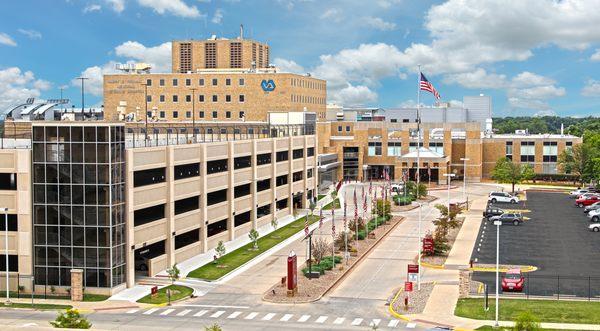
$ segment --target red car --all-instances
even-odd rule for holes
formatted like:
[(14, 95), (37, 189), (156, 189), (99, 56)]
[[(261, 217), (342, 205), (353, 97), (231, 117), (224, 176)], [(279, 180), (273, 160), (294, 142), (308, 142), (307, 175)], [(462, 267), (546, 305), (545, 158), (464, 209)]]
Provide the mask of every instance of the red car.
[(592, 195), (588, 196), (579, 198), (575, 201), (575, 205), (581, 208), (585, 206), (588, 206), (597, 202), (600, 201), (600, 197), (599, 197), (596, 195)]
[(521, 269), (511, 269), (507, 271), (502, 280), (502, 291), (514, 291), (521, 292), (523, 289), (525, 280), (520, 270)]

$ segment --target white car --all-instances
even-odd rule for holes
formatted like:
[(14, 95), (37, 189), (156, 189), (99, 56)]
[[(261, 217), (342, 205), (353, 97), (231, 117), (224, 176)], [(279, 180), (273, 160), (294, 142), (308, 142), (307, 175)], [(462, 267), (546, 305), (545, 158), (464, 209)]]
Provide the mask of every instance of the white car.
[(591, 220), (589, 221), (596, 222), (600, 222), (600, 209), (594, 209), (596, 210), (591, 210), (587, 215), (587, 217)]
[(404, 193), (404, 185), (402, 184), (392, 184), (391, 187), (392, 196), (399, 195), (403, 195)]
[(510, 203), (515, 204), (519, 202), (519, 198), (515, 196), (505, 192), (492, 192), (489, 194), (488, 201), (489, 201), (493, 203), (500, 202)]
[(585, 189), (576, 189), (578, 190), (571, 191), (569, 194), (570, 198), (577, 198), (581, 195), (589, 192), (589, 190)]
[(600, 223), (594, 223), (589, 226), (590, 231), (596, 232), (600, 232)]

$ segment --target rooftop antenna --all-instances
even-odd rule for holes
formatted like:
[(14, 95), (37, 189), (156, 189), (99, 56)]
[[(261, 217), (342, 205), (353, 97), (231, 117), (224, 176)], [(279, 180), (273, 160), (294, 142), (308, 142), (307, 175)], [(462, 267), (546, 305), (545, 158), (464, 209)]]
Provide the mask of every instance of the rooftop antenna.
[(243, 24), (240, 24), (240, 40), (243, 40), (244, 38), (244, 28)]

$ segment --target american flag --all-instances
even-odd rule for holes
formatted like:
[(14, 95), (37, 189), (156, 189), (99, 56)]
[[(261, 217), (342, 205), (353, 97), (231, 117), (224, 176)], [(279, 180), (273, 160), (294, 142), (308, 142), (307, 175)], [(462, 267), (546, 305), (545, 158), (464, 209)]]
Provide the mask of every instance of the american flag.
[(364, 213), (367, 213), (368, 206), (367, 202), (368, 200), (366, 194), (364, 197), (363, 207)]
[(346, 201), (346, 199), (344, 199), (343, 214), (343, 229), (345, 232), (347, 227), (347, 223), (346, 216), (347, 218), (346, 210), (347, 206)]
[(408, 181), (408, 170), (404, 170), (403, 173), (403, 181), (406, 182)]
[(369, 197), (372, 193), (372, 181), (369, 182), (369, 187), (368, 191)]
[(359, 219), (358, 218), (358, 204), (357, 200), (356, 189), (354, 189), (354, 194), (353, 198), (354, 206), (355, 206), (354, 208), (355, 220)]
[(420, 73), (420, 90), (428, 91), (429, 92), (433, 94), (435, 98), (439, 100), (440, 99), (440, 95), (430, 82), (427, 79), (423, 74), (424, 73)]
[(309, 232), (309, 218), (307, 217), (305, 217), (305, 229), (304, 227), (305, 236), (308, 236)]

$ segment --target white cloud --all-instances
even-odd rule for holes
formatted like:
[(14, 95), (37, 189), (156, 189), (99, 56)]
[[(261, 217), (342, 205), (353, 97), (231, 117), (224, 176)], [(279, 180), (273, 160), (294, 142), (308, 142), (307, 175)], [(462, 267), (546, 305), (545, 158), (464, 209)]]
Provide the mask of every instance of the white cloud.
[(217, 24), (221, 24), (223, 19), (223, 14), (224, 14), (223, 10), (219, 8), (219, 9), (216, 10), (211, 20), (212, 23)]
[(157, 72), (171, 72), (171, 42), (166, 42), (157, 46), (152, 47), (148, 47), (136, 41), (127, 41), (115, 48), (115, 54), (118, 56), (139, 62), (148, 63), (152, 65), (152, 71)]
[(84, 13), (88, 13), (92, 12), (99, 11), (101, 10), (101, 6), (97, 4), (91, 4), (84, 7), (83, 12)]
[(20, 68), (16, 67), (12, 67), (0, 70), (0, 109), (4, 109), (10, 106), (24, 101), (28, 98), (40, 96), (42, 90), (46, 90), (50, 87), (50, 83), (44, 80), (36, 79), (34, 74), (30, 71), (22, 72)]
[(334, 22), (340, 22), (342, 19), (342, 15), (340, 11), (338, 9), (334, 8), (329, 8), (331, 9), (328, 9), (320, 15), (320, 19), (330, 20)]
[(485, 69), (479, 68), (472, 72), (468, 72), (456, 74), (448, 75), (444, 78), (444, 82), (447, 84), (457, 83), (467, 88), (474, 89), (496, 89), (506, 87), (507, 83), (506, 76), (492, 73), (487, 73)]
[[(101, 66), (94, 66), (86, 68), (81, 74), (80, 77), (84, 77), (88, 79), (85, 82), (85, 92), (97, 96), (102, 96), (103, 92), (103, 75), (117, 73), (117, 71), (115, 68), (116, 62), (111, 61)], [(77, 87), (81, 86), (81, 81), (76, 78), (72, 78), (71, 85)]]
[(595, 61), (600, 61), (600, 49), (596, 49), (595, 53), (591, 55), (590, 60)]
[(289, 60), (281, 58), (275, 58), (274, 61), (274, 65), (282, 72), (287, 72), (291, 73), (302, 74), (306, 72), (304, 68), (293, 60)]
[(178, 16), (186, 18), (197, 18), (202, 16), (196, 6), (191, 5), (187, 5), (184, 1), (180, 0), (138, 0), (138, 3), (142, 6), (146, 7), (151, 8), (157, 13), (162, 15), (168, 13)]
[(42, 34), (38, 31), (30, 29), (20, 29), (22, 28), (18, 29), (18, 32), (26, 36), (31, 39), (40, 39), (42, 38)]
[(112, 9), (114, 11), (118, 13), (122, 13), (125, 8), (125, 0), (104, 0)]
[(348, 84), (347, 86), (341, 89), (334, 91), (330, 92), (330, 101), (337, 104), (341, 104), (345, 106), (362, 106), (368, 104), (377, 100), (377, 93), (373, 92), (369, 87), (362, 85), (355, 86)]
[(18, 45), (17, 44), (12, 38), (12, 37), (5, 33), (0, 32), (0, 44), (1, 44), (14, 47)]
[(540, 86), (538, 85), (551, 85), (555, 83), (555, 81), (549, 78), (526, 71), (519, 74), (512, 79), (512, 86), (515, 87)]
[(377, 17), (365, 17), (362, 19), (365, 25), (369, 26), (382, 31), (387, 31), (394, 30), (396, 26), (396, 24), (392, 22), (387, 22), (382, 19), (383, 18)]
[(584, 96), (592, 97), (596, 97), (600, 96), (600, 81), (591, 79), (586, 82), (586, 84), (580, 93)]
[(391, 7), (392, 5), (396, 5), (400, 3), (401, 3), (402, 0), (378, 0), (377, 3), (379, 6), (385, 9), (387, 9)]
[(557, 116), (557, 113), (553, 110), (542, 110), (538, 111), (533, 115), (534, 117), (551, 116)]

